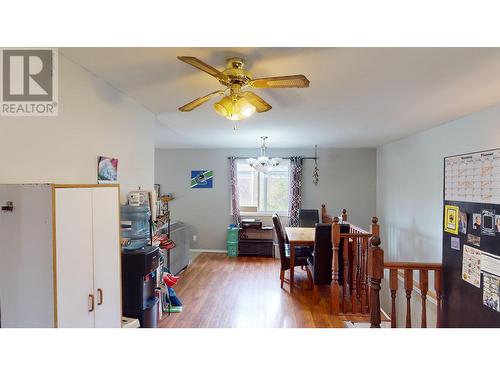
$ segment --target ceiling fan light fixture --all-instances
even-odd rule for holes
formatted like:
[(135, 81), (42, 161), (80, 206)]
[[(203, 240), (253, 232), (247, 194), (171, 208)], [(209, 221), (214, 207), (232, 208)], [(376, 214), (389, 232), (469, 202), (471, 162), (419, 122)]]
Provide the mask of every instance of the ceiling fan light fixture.
[(236, 100), (239, 108), (239, 112), (240, 112), (243, 118), (247, 118), (253, 115), (256, 111), (256, 107), (251, 104), (250, 103), (246, 98), (243, 97)]
[(229, 97), (225, 96), (221, 99), (221, 100), (213, 105), (215, 112), (221, 116), (226, 117), (230, 116), (230, 115), (232, 111), (232, 101)]
[(234, 99), (228, 96), (224, 96), (220, 101), (214, 104), (214, 108), (215, 112), (221, 116), (225, 117), (230, 120), (234, 121), (238, 121), (242, 120), (251, 116), (255, 113), (256, 109), (247, 99), (240, 97)]

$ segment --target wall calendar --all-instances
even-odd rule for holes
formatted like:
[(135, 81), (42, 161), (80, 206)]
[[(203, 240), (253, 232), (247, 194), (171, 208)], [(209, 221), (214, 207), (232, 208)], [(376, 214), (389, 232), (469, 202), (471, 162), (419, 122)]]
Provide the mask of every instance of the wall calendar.
[(500, 204), (500, 150), (487, 151), (445, 158), (444, 185), (445, 200), (450, 201), (456, 201), (482, 203)]

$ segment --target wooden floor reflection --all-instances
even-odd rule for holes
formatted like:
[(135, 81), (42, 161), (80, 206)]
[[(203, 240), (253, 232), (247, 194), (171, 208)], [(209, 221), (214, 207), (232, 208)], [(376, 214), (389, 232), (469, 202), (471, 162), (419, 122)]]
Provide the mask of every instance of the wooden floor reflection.
[(302, 284), (303, 288), (296, 288), (293, 295), (289, 295), (287, 283), (284, 290), (280, 288), (279, 271), (279, 260), (260, 257), (245, 257), (229, 258), (225, 254), (203, 253), (196, 257), (192, 264), (183, 274), (175, 289), (184, 306), (182, 313), (168, 315), (159, 323), (159, 327), (184, 328), (307, 328), (320, 327), (324, 328), (343, 327), (343, 321), (329, 314), (329, 287), (322, 288), (320, 303), (315, 306), (312, 301), (312, 291), (305, 289), (306, 273), (296, 268), (296, 283)]

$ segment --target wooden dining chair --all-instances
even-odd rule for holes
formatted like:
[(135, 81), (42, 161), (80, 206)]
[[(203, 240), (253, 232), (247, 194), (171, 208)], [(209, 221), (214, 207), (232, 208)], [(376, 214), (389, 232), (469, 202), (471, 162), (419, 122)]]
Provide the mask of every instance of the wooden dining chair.
[(331, 224), (317, 224), (315, 228), (315, 241), (313, 255), (312, 257), (308, 258), (308, 264), (313, 277), (313, 281), (315, 285), (330, 285), (332, 280), (332, 255)]
[[(289, 244), (286, 243), (286, 234), (284, 231), (278, 214), (274, 214), (272, 217), (277, 239), (279, 251), (281, 267), (280, 271), (281, 289), (284, 283), (290, 281), (285, 279), (285, 271), (290, 269), (290, 251)], [(294, 266), (296, 267), (300, 266), (307, 274), (309, 284), (308, 286), (311, 290), (313, 286), (313, 281), (311, 273), (308, 267), (308, 257), (312, 256), (310, 248), (304, 247), (295, 247), (295, 259)]]
[[(313, 276), (313, 281), (315, 285), (330, 285), (332, 280), (332, 259), (333, 255), (331, 234), (332, 228), (331, 224), (316, 224), (315, 231), (315, 240), (314, 249), (311, 257), (308, 258), (309, 267)], [(345, 239), (343, 237), (340, 241), (340, 250), (338, 253), (339, 275), (339, 281), (340, 285), (343, 285), (343, 244)], [(340, 233), (349, 233), (350, 229), (350, 224), (344, 223), (340, 225)]]

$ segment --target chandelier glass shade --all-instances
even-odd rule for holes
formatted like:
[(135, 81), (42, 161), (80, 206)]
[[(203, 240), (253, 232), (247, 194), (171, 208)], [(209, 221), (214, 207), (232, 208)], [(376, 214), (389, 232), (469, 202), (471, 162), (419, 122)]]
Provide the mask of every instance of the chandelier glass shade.
[(283, 160), (280, 158), (269, 158), (266, 154), (267, 147), (266, 146), (266, 139), (269, 137), (262, 136), (263, 143), (261, 147), (261, 155), (256, 158), (249, 158), (245, 161), (253, 168), (259, 172), (266, 174), (271, 171), (274, 167), (278, 166)]
[(230, 120), (237, 121), (245, 119), (253, 115), (256, 111), (256, 107), (251, 104), (247, 99), (243, 97), (233, 96), (224, 96), (220, 101), (214, 104), (214, 109), (216, 113)]

